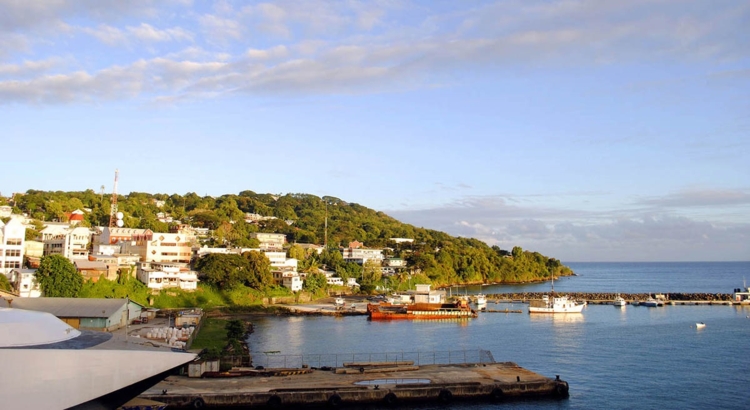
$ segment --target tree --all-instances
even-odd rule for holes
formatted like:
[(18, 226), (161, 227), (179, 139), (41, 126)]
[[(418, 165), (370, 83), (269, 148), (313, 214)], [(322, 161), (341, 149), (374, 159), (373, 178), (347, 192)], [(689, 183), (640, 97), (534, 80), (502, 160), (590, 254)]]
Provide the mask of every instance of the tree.
[(231, 340), (243, 340), (246, 333), (246, 329), (245, 325), (242, 320), (234, 319), (236, 320), (231, 320), (226, 323), (225, 328), (227, 332), (227, 338)]
[(338, 267), (344, 263), (342, 255), (340, 251), (333, 249), (324, 249), (321, 255), (321, 263), (325, 265), (327, 270), (332, 270), (336, 271)]
[(291, 258), (296, 259), (299, 261), (303, 261), (306, 257), (304, 248), (303, 248), (298, 244), (294, 244), (289, 248), (288, 253), (288, 257)]
[(37, 223), (42, 224), (37, 221), (34, 221), (34, 228), (27, 227), (25, 231), (25, 241), (33, 241), (37, 239), (40, 235), (40, 231), (44, 228), (43, 226), (40, 228), (37, 227)]
[(365, 262), (363, 267), (362, 274), (361, 285), (364, 286), (370, 285), (374, 285), (380, 281), (382, 277), (382, 273), (380, 265), (376, 260), (370, 259)]
[(12, 291), (13, 290), (11, 285), (7, 278), (4, 274), (0, 274), (0, 290), (8, 291)]
[(247, 260), (241, 256), (236, 254), (220, 254), (212, 253), (199, 259), (196, 264), (196, 268), (204, 277), (207, 283), (214, 285), (220, 288), (232, 288), (243, 282), (249, 268)]
[(51, 255), (42, 257), (36, 276), (43, 294), (47, 297), (77, 297), (83, 285), (83, 277), (76, 269), (71, 261), (61, 255)]
[(257, 289), (265, 289), (273, 284), (273, 276), (271, 272), (271, 267), (269, 259), (262, 252), (254, 251), (243, 252), (242, 256), (247, 260), (248, 274), (243, 278), (246, 286)]
[(327, 287), (327, 279), (325, 275), (321, 273), (309, 273), (306, 277), (303, 284), (303, 288), (307, 291), (314, 294), (319, 292)]

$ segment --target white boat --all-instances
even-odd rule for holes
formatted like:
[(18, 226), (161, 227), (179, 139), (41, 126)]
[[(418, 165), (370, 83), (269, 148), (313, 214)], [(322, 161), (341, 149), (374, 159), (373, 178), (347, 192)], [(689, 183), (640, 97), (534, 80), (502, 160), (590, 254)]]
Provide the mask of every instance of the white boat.
[(575, 301), (563, 295), (557, 296), (554, 291), (554, 278), (553, 276), (551, 295), (544, 295), (540, 305), (529, 305), (529, 313), (581, 313), (586, 303)]
[(341, 297), (336, 297), (334, 301), (334, 305), (337, 307), (341, 307), (345, 306), (345, 300)]
[(617, 307), (622, 307), (627, 305), (627, 303), (623, 297), (618, 293), (615, 298), (613, 302), (613, 305)]
[(485, 295), (480, 293), (476, 295), (476, 301), (477, 309), (480, 310), (486, 309), (487, 304), (487, 300)]
[(750, 287), (747, 286), (743, 279), (743, 288), (735, 288), (733, 294), (733, 301), (738, 304), (745, 305), (750, 304)]
[(0, 372), (0, 385), (2, 389), (2, 407), (10, 409), (114, 409), (124, 404), (163, 379), (174, 369), (194, 360), (195, 354), (173, 352), (169, 350), (144, 350), (143, 346), (123, 341), (114, 341), (111, 333), (75, 329), (50, 313), (11, 308), (0, 308), (0, 361), (5, 371)]
[(696, 328), (699, 329), (705, 328), (706, 324), (702, 322), (697, 322), (696, 324)]
[(543, 295), (542, 306), (529, 306), (529, 313), (581, 313), (586, 303), (584, 302), (578, 302), (570, 299), (566, 296), (553, 296), (551, 298), (547, 295)]

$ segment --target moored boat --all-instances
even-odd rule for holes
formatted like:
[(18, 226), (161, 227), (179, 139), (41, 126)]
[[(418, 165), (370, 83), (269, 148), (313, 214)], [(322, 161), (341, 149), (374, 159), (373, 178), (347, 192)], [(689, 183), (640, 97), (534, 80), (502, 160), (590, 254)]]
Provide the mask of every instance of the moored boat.
[(485, 295), (481, 293), (480, 293), (476, 295), (476, 301), (477, 309), (480, 310), (486, 309), (487, 304), (487, 300)]
[(699, 329), (705, 328), (706, 324), (703, 322), (697, 322), (696, 324), (696, 328)]
[(553, 293), (552, 297), (544, 295), (540, 305), (535, 306), (530, 304), (529, 309), (529, 313), (581, 313), (586, 304), (585, 302), (580, 302), (570, 299), (566, 296), (555, 296)]
[(529, 313), (581, 313), (586, 303), (573, 300), (564, 295), (556, 295), (554, 289), (554, 278), (553, 276), (551, 283), (552, 288), (551, 295), (544, 295), (540, 303), (535, 304), (531, 303), (529, 307)]
[(627, 303), (623, 297), (618, 293), (615, 298), (613, 302), (613, 305), (617, 307), (622, 307), (627, 305)]
[(387, 303), (373, 304), (368, 304), (367, 309), (369, 319), (374, 320), (425, 319), (447, 319), (470, 318), (477, 317), (477, 312), (470, 308), (468, 302), (464, 299), (460, 299), (453, 303), (417, 303), (405, 305), (395, 305)]
[(750, 304), (750, 287), (747, 287), (746, 282), (745, 284), (743, 280), (743, 288), (735, 288), (733, 294), (733, 302), (740, 304)]
[(648, 299), (639, 303), (643, 306), (651, 307), (655, 307), (659, 306), (659, 302), (650, 295), (649, 295)]

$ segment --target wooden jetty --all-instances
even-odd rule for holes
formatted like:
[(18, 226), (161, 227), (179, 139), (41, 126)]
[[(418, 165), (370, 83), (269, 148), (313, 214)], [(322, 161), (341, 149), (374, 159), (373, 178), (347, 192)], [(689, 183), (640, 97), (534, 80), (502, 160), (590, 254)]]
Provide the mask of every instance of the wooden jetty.
[(338, 369), (315, 369), (311, 372), (278, 377), (243, 377), (203, 379), (180, 376), (171, 376), (144, 393), (138, 398), (161, 402), (172, 408), (217, 408), (230, 407), (297, 408), (303, 405), (335, 407), (349, 405), (382, 404), (392, 406), (403, 404), (436, 402), (445, 403), (455, 400), (470, 399), (480, 399), (502, 401), (520, 398), (530, 399), (547, 397), (558, 398), (568, 398), (569, 383), (559, 378), (548, 378), (523, 368), (512, 362), (498, 363), (493, 362), (473, 364), (436, 364), (417, 366), (410, 364), (357, 363), (342, 368), (355, 371), (337, 371)]

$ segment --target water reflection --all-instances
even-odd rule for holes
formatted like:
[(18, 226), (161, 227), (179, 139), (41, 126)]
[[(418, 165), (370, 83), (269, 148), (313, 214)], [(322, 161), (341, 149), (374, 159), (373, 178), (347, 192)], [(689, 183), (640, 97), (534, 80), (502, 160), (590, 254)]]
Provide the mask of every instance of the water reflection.
[(556, 314), (531, 314), (529, 315), (532, 322), (545, 323), (551, 323), (554, 325), (566, 325), (572, 323), (580, 323), (584, 321), (584, 315), (581, 313), (558, 313)]

